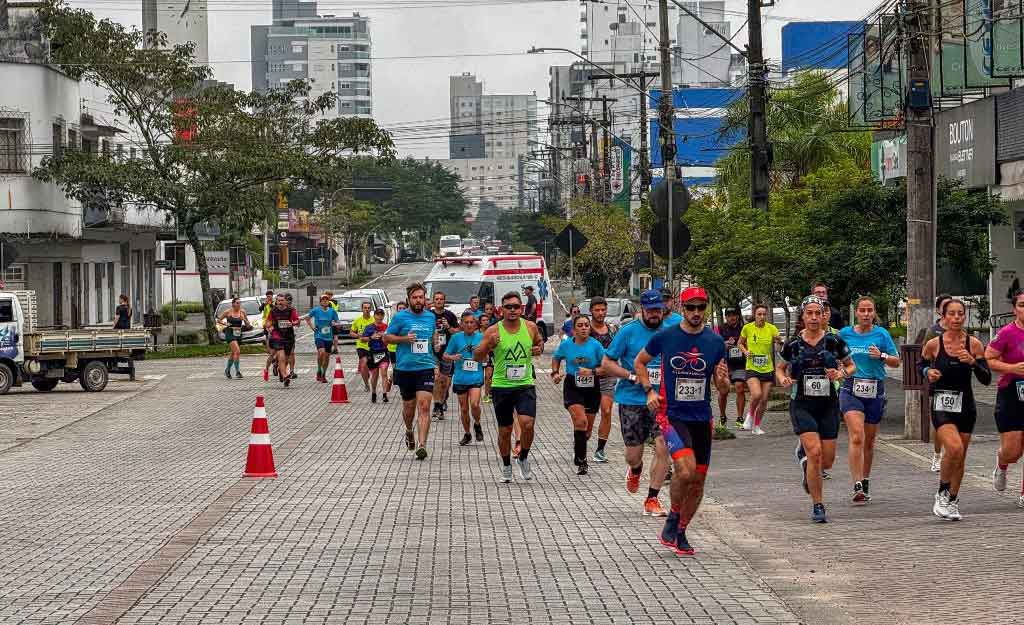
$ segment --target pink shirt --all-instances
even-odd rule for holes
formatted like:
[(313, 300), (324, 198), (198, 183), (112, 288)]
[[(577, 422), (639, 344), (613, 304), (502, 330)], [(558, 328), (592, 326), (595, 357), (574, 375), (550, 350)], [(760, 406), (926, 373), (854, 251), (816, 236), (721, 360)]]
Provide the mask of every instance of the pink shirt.
[[(1001, 354), (1001, 360), (1009, 364), (1016, 364), (1024, 361), (1024, 331), (1014, 321), (1000, 330), (990, 346)], [(1016, 381), (1024, 379), (1024, 377), (1014, 374), (1004, 373), (999, 377), (998, 388), (1006, 388)]]

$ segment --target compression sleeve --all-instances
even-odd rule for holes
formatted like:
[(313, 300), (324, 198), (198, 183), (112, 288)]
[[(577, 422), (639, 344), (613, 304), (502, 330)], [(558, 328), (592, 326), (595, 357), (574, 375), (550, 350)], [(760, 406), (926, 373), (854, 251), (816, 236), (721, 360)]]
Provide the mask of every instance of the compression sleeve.
[(978, 381), (987, 386), (991, 384), (992, 380), (992, 372), (985, 358), (978, 358), (973, 369), (975, 376), (978, 380)]

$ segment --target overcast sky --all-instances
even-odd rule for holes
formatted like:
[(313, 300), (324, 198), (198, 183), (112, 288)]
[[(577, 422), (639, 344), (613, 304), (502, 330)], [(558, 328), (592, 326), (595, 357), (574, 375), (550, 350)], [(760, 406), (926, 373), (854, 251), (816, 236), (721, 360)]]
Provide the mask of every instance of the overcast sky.
[[(420, 125), (433, 125), (438, 130), (422, 133), (430, 136), (397, 141), (401, 155), (447, 158), (448, 76), (470, 71), (485, 83), (485, 93), (537, 93), (540, 98), (547, 97), (549, 65), (570, 63), (574, 58), (566, 54), (524, 55), (531, 46), (563, 47), (579, 51), (580, 6), (577, 0), (524, 3), (518, 6), (482, 6), (438, 7), (456, 0), (402, 0), (397, 8), (398, 0), (367, 0), (362, 10), (356, 0), (327, 0), (320, 2), (320, 14), (348, 15), (355, 9), (371, 19), (374, 118), (386, 128), (397, 128), (415, 121)], [(249, 25), (271, 23), (270, 0), (209, 0), (210, 60), (217, 79), (233, 83), (242, 90), (251, 88)], [(788, 21), (860, 19), (877, 6), (878, 0), (777, 0), (775, 8), (765, 9), (764, 33), (767, 58), (778, 60), (781, 55), (780, 29)], [(141, 0), (71, 0), (71, 4), (128, 24), (141, 24)], [(743, 24), (746, 0), (726, 0), (734, 28)], [(734, 40), (741, 45), (747, 40), (745, 31)], [(540, 117), (544, 120), (547, 110), (541, 104)], [(409, 8), (415, 1), (428, 6)], [(449, 54), (451, 58), (421, 58)]]

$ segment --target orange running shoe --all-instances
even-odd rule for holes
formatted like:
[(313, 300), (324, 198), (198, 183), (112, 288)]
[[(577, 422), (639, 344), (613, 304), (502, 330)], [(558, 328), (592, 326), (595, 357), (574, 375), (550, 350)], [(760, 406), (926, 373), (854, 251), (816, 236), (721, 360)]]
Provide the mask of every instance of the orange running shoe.
[(652, 498), (646, 498), (644, 505), (644, 516), (663, 517), (667, 517), (667, 511), (662, 506), (657, 496)]
[(639, 491), (640, 474), (634, 474), (630, 467), (627, 467), (626, 478), (626, 490), (630, 493), (635, 493)]

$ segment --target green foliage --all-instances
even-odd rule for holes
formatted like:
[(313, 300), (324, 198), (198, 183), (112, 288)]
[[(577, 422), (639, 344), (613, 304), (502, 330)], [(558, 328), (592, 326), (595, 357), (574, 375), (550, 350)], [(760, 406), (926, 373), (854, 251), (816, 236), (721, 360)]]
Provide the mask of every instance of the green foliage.
[[(587, 198), (573, 200), (573, 224), (588, 238), (588, 244), (574, 258), (575, 271), (589, 295), (614, 294), (628, 285), (628, 271), (633, 268), (635, 255), (643, 246), (639, 229), (618, 206), (598, 203)], [(556, 227), (560, 230), (564, 222)], [(549, 221), (552, 226), (558, 223)]]
[[(211, 345), (185, 344), (179, 341), (179, 346), (174, 350), (168, 345), (161, 345), (159, 351), (151, 351), (146, 353), (145, 360), (157, 360), (183, 358), (224, 357), (229, 353), (229, 347), (224, 343)], [(240, 346), (242, 355), (252, 355), (265, 354), (265, 347), (261, 344), (248, 344)], [(198, 341), (199, 333), (191, 333)], [(179, 337), (185, 336), (179, 333)]]
[[(174, 306), (178, 312), (183, 312), (187, 314), (197, 314), (203, 312), (203, 305), (201, 302), (185, 301), (177, 301)], [(170, 314), (171, 310), (171, 303), (169, 302), (161, 307), (161, 313), (165, 313)]]

